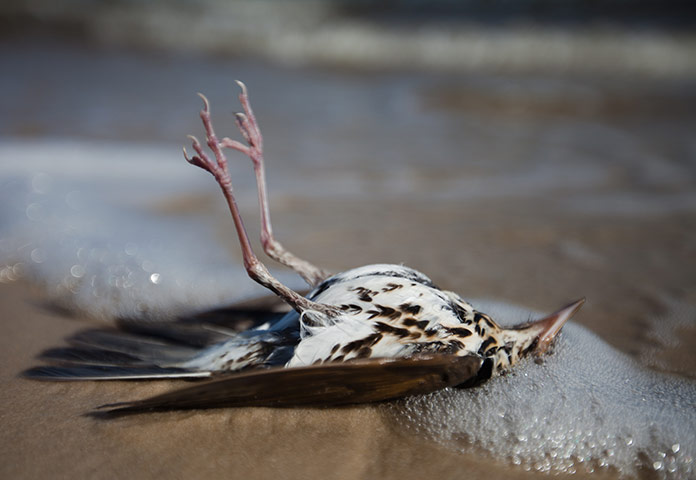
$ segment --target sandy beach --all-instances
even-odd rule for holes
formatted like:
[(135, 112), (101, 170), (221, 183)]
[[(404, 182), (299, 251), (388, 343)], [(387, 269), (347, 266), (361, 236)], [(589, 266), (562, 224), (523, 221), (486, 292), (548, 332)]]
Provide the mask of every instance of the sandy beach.
[[(30, 381), (17, 376), (21, 371), (37, 363), (33, 357), (43, 349), (61, 344), (62, 338), (95, 322), (62, 316), (42, 306), (39, 295), (26, 284), (1, 285), (4, 332), (2, 339), (2, 431), (0, 435), (3, 478), (74, 477), (107, 478), (230, 478), (383, 478), (406, 479), (436, 476), (442, 478), (469, 478), (473, 475), (494, 478), (541, 476), (490, 457), (484, 452), (477, 456), (449, 450), (411, 433), (379, 407), (369, 406), (338, 409), (251, 409), (158, 413), (106, 420), (86, 416), (98, 405), (125, 399), (145, 397), (177, 386), (175, 382), (52, 383)], [(487, 229), (479, 228), (490, 239), (516, 238), (526, 246), (527, 255), (517, 258), (517, 268), (509, 270), (505, 250), (492, 241), (475, 249), (479, 262), (466, 264), (469, 290), (481, 296), (493, 286), (496, 278), (503, 278), (506, 297), (552, 309), (559, 299), (581, 292), (591, 300), (578, 319), (619, 348), (639, 348), (645, 341), (641, 322), (629, 322), (652, 308), (657, 315), (661, 308), (650, 294), (635, 295), (635, 286), (619, 281), (625, 274), (620, 258), (614, 255), (616, 270), (593, 277), (592, 283), (582, 279), (583, 270), (572, 256), (542, 254), (557, 236), (567, 236), (571, 227), (556, 223), (540, 232), (532, 226), (506, 227), (507, 235), (500, 235), (501, 225), (486, 214)], [(377, 243), (362, 247), (346, 242), (347, 255), (364, 262), (379, 254), (418, 263), (431, 263), (439, 281), (452, 289), (458, 287), (458, 269), (444, 252), (457, 246), (457, 236), (444, 225), (455, 214), (446, 210), (419, 217), (444, 233), (437, 242), (443, 248), (428, 252), (417, 246), (426, 242), (425, 233), (385, 232), (406, 240), (382, 253)], [(693, 330), (685, 330), (683, 342), (674, 349), (664, 350), (659, 363), (666, 369), (693, 375)], [(619, 248), (621, 238), (646, 227), (642, 221), (634, 226), (596, 228), (594, 248), (629, 252), (622, 257), (627, 266), (632, 265), (631, 250)], [(333, 236), (351, 236), (337, 229), (327, 229), (328, 239), (315, 239), (314, 256), (329, 261)], [(659, 251), (674, 252), (679, 245), (688, 246), (682, 235), (660, 237)], [(293, 225), (302, 232), (300, 215), (287, 213), (278, 224), (282, 231)], [(668, 255), (675, 284), (685, 280), (676, 276), (679, 255)], [(524, 272), (534, 270), (557, 273), (529, 279)], [(302, 209), (316, 219), (322, 214), (304, 205)], [(613, 477), (612, 471), (595, 474), (592, 478)], [(356, 212), (344, 208), (343, 215), (355, 214), (364, 207), (355, 205)], [(603, 246), (598, 243), (606, 237), (618, 239)], [(578, 228), (592, 238), (592, 228)], [(625, 322), (610, 321), (620, 314)], [(574, 270), (579, 278), (562, 273)], [(407, 216), (412, 222), (415, 209)], [(656, 248), (654, 236), (649, 247)]]
[[(148, 396), (177, 386), (176, 382), (45, 383), (18, 378), (18, 373), (35, 364), (34, 354), (59, 342), (85, 324), (41, 309), (25, 285), (5, 285), (0, 290), (5, 320), (6, 331), (1, 340), (3, 355), (0, 400), (2, 407), (0, 442), (3, 446), (0, 461), (3, 478), (247, 478), (371, 478), (406, 479), (433, 476), (448, 479), (485, 475), (490, 478), (506, 478), (511, 473), (504, 464), (454, 452), (409, 435), (391, 422), (378, 407), (370, 406), (335, 409), (278, 409), (256, 408), (149, 414), (110, 420), (96, 419), (86, 415), (99, 405), (121, 399)], [(533, 478), (533, 474), (516, 470), (517, 478)]]
[[(0, 80), (9, 92), (0, 117), (6, 137), (0, 139), (3, 188), (19, 178), (65, 180), (67, 194), (54, 203), (70, 209), (71, 192), (83, 190), (113, 207), (98, 226), (119, 235), (95, 240), (126, 253), (131, 241), (145, 251), (148, 220), (173, 242), (203, 226), (222, 246), (223, 258), (239, 258), (232, 225), (210, 177), (166, 175), (183, 162), (179, 149), (186, 133), (199, 132), (197, 90), (208, 93), (223, 128), (231, 132), (231, 79), (242, 77), (250, 87), (267, 143), (272, 216), (277, 237), (293, 252), (335, 272), (370, 263), (402, 263), (427, 273), (438, 285), (469, 298), (492, 298), (546, 313), (582, 296), (589, 300), (575, 321), (647, 368), (693, 382), (696, 377), (696, 210), (693, 133), (696, 124), (692, 80), (639, 82), (628, 89), (622, 78), (514, 77), (471, 73), (452, 76), (404, 72), (362, 75), (276, 67), (249, 61), (181, 58), (152, 61), (152, 57), (58, 46), (54, 52), (31, 43), (1, 48), (0, 64), (16, 76)], [(23, 204), (12, 224), (0, 224), (0, 252), (36, 268), (17, 280), (0, 284), (0, 314), (4, 331), (0, 338), (0, 478), (380, 478), (406, 480), (418, 478), (549, 478), (470, 446), (464, 454), (417, 435), (383, 406), (364, 406), (336, 409), (232, 409), (147, 414), (108, 420), (87, 415), (101, 404), (149, 396), (181, 384), (173, 381), (56, 383), (29, 381), (19, 376), (43, 349), (60, 345), (67, 335), (104, 321), (84, 314), (92, 297), (54, 288), (69, 273), (77, 247), (93, 237), (36, 228), (42, 238), (24, 237), (14, 224), (35, 220)], [(251, 173), (238, 188), (251, 238), (258, 238)], [(3, 251), (15, 242), (53, 253), (54, 270), (22, 251)], [(24, 57), (53, 68), (40, 85)], [(190, 253), (196, 262), (213, 254), (212, 240)], [(122, 305), (125, 286), (103, 302), (105, 309)], [(219, 291), (235, 291), (244, 274), (214, 286)], [(615, 468), (594, 471), (591, 478), (617, 478)], [(185, 272), (180, 249), (165, 259)], [(205, 274), (196, 270), (191, 297), (208, 293), (194, 283)], [(156, 287), (145, 281), (138, 301)], [(47, 307), (59, 300), (72, 311)], [(73, 216), (57, 225), (70, 231)]]

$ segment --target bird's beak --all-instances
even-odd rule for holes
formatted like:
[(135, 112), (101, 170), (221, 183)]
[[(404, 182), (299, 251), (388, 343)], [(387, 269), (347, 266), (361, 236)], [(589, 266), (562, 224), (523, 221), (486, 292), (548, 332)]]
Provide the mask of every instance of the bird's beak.
[(548, 348), (554, 338), (561, 329), (564, 324), (580, 309), (585, 302), (585, 297), (574, 302), (547, 316), (530, 324), (527, 328), (531, 330), (538, 328), (540, 331), (537, 338), (537, 345), (534, 351), (538, 354), (544, 353)]

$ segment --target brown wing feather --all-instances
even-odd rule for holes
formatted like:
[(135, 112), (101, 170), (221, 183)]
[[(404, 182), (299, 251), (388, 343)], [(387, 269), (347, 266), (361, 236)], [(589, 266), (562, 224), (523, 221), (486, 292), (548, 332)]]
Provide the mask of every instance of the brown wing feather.
[(420, 355), (409, 358), (395, 359), (384, 358), (366, 359), (296, 368), (273, 368), (239, 373), (141, 400), (106, 405), (99, 407), (116, 413), (178, 409), (255, 406), (281, 407), (304, 406), (334, 406), (390, 400), (409, 395), (429, 393), (446, 387), (459, 385), (475, 375), (481, 366), (481, 359), (475, 356), (431, 355)]

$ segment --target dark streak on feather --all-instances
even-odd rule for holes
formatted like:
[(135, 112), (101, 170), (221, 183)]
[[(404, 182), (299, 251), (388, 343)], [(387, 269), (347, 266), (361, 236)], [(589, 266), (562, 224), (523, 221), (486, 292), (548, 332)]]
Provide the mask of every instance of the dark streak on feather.
[(335, 284), (340, 280), (340, 277), (334, 276), (322, 282), (315, 290), (309, 298), (314, 299), (323, 293), (329, 288)]
[(399, 306), (399, 307), (402, 311), (404, 313), (415, 315), (419, 313), (422, 309), (419, 305), (408, 303), (404, 303), (400, 305)]
[(470, 318), (471, 312), (465, 309), (460, 305), (456, 302), (452, 302), (451, 305), (452, 309), (459, 319), (461, 323), (470, 323)]
[(389, 282), (384, 288), (383, 286), (382, 291), (384, 292), (390, 292), (403, 287), (403, 285)]
[(396, 336), (403, 337), (408, 337), (410, 334), (409, 330), (404, 328), (396, 327), (383, 322), (376, 322), (375, 327), (376, 330), (383, 333), (388, 333)]
[(453, 334), (457, 335), (461, 337), (467, 337), (471, 335), (471, 331), (466, 328), (462, 327), (445, 327), (447, 331)]
[(495, 338), (491, 337), (490, 337), (483, 341), (479, 349), (478, 353), (481, 354), (492, 344), (496, 342)]
[(372, 352), (371, 348), (369, 347), (361, 347), (356, 354), (356, 358), (366, 358), (370, 356)]
[(430, 337), (435, 336), (438, 334), (438, 330), (434, 328), (429, 329), (425, 330), (425, 335), (430, 336)]
[(390, 307), (375, 304), (374, 307), (378, 310), (370, 310), (365, 313), (371, 314), (367, 319), (372, 319), (378, 316), (383, 317), (390, 318), (388, 319), (394, 320), (398, 319), (401, 315), (401, 313)]
[(415, 326), (418, 322), (419, 321), (414, 318), (409, 317), (402, 320), (403, 325), (407, 326), (408, 327)]
[[(364, 338), (352, 341), (345, 345), (341, 350), (341, 352), (346, 354), (359, 349), (367, 347), (372, 347), (376, 343), (382, 338), (382, 333), (374, 333)], [(332, 352), (332, 354), (336, 352)]]
[(428, 279), (424, 276), (415, 272), (399, 272), (392, 270), (381, 270), (383, 271), (378, 271), (367, 273), (353, 277), (349, 277), (352, 279), (360, 278), (370, 276), (385, 276), (389, 277), (402, 278), (416, 282), (411, 285), (414, 286), (418, 283), (424, 285), (428, 287), (437, 289), (437, 287)]
[(358, 313), (362, 312), (362, 308), (358, 305), (354, 304), (342, 304), (339, 308), (343, 311), (347, 311), (353, 313)]

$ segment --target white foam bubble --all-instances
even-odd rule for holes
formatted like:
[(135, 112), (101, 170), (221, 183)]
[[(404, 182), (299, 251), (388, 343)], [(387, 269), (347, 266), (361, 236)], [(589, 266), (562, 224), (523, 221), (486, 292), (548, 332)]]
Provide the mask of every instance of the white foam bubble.
[[(42, 286), (51, 300), (93, 317), (109, 318), (147, 313), (152, 317), (230, 302), (267, 293), (247, 278), (243, 270), (213, 238), (210, 220), (182, 216), (172, 220), (142, 208), (142, 203), (190, 190), (190, 166), (174, 161), (166, 179), (158, 176), (167, 155), (140, 150), (130, 152), (119, 147), (91, 149), (48, 143), (35, 151), (4, 142), (0, 157), (24, 159), (4, 165), (0, 185), (0, 283), (27, 277)], [(648, 371), (580, 326), (571, 323), (565, 326), (555, 351), (540, 365), (528, 360), (510, 375), (493, 379), (477, 389), (449, 390), (385, 406), (404, 425), (449, 447), (462, 451), (487, 450), (492, 457), (533, 471), (568, 472), (613, 468), (628, 476), (643, 468), (663, 477), (693, 477), (696, 452), (696, 388), (692, 382)], [(527, 310), (487, 301), (474, 301), (475, 306), (505, 324), (519, 323), (536, 314)], [(104, 174), (103, 165), (118, 161), (124, 153), (134, 161)], [(294, 275), (280, 275), (280, 280), (291, 286), (302, 284)], [(93, 157), (107, 155), (96, 166)], [(205, 177), (205, 187), (208, 191), (211, 180)], [(137, 158), (140, 170), (132, 166)]]
[[(627, 356), (615, 350), (595, 335), (577, 324), (569, 323), (564, 328), (553, 353), (538, 364), (531, 360), (526, 361), (509, 375), (495, 378), (478, 388), (462, 390), (451, 389), (424, 396), (411, 398), (387, 407), (404, 425), (448, 447), (463, 451), (478, 451), (482, 448), (498, 460), (522, 466), (529, 470), (568, 473), (613, 468), (623, 475), (634, 476), (640, 471), (651, 471), (661, 478), (686, 478), (695, 475), (694, 460), (696, 453), (696, 383), (646, 370)], [(521, 308), (488, 301), (473, 301), (477, 308), (492, 315), (504, 324), (518, 323), (538, 314)]]
[[(56, 168), (49, 173), (31, 173), (31, 169), (8, 172), (0, 179), (0, 282), (9, 282), (24, 278), (40, 286), (50, 302), (87, 316), (105, 319), (146, 314), (152, 319), (264, 295), (268, 292), (248, 278), (243, 267), (215, 240), (212, 216), (179, 215), (172, 218), (147, 210), (152, 202), (191, 191), (177, 182), (167, 185), (171, 178), (148, 178), (152, 188), (132, 195), (129, 190), (143, 184), (146, 178), (122, 183), (120, 188), (96, 169), (90, 175), (81, 169), (86, 164), (81, 160), (75, 165), (65, 162), (65, 173)], [(303, 286), (295, 275), (281, 272), (277, 277), (290, 286)], [(144, 178), (157, 169), (152, 165), (144, 172)], [(72, 171), (77, 169), (84, 178), (76, 178)], [(127, 166), (120, 167), (137, 177)]]

